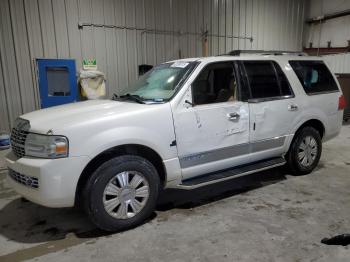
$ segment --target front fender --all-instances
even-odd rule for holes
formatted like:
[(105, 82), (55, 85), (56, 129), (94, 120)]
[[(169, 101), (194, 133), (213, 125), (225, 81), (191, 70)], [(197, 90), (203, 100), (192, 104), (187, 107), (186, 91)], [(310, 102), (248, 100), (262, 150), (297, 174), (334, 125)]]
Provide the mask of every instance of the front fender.
[(163, 160), (174, 158), (177, 156), (176, 147), (170, 147), (171, 142), (176, 139), (173, 137), (163, 136), (157, 131), (148, 129), (140, 127), (116, 127), (118, 128), (106, 130), (95, 135), (89, 138), (88, 143), (84, 143), (84, 145), (80, 147), (79, 151), (80, 151), (82, 155), (86, 155), (93, 158), (99, 154), (111, 148), (118, 146), (129, 144), (135, 144), (145, 146), (150, 148), (157, 152)]

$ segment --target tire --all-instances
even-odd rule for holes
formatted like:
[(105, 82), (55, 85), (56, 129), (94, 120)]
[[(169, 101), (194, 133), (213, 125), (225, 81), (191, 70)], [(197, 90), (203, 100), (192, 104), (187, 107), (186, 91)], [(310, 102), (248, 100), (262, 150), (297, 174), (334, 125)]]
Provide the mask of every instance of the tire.
[[(321, 156), (322, 148), (322, 143), (320, 135), (318, 131), (314, 127), (307, 126), (298, 131), (291, 144), (288, 152), (286, 158), (287, 162), (287, 166), (289, 170), (294, 175), (305, 175), (311, 173), (316, 166), (317, 166)], [(301, 149), (304, 147), (306, 150)], [(305, 145), (309, 146), (305, 148)]]
[(123, 155), (111, 159), (105, 162), (92, 173), (87, 182), (83, 191), (84, 207), (91, 221), (99, 228), (103, 230), (113, 232), (125, 230), (136, 226), (145, 221), (151, 214), (154, 211), (157, 199), (160, 182), (159, 176), (154, 166), (147, 160), (139, 156), (127, 155)]

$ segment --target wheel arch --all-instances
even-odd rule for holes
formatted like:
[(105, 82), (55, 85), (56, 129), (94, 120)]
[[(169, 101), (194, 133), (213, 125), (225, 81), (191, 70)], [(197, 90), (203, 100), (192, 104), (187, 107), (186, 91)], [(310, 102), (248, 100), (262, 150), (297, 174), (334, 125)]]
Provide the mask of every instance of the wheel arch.
[[(322, 149), (322, 139), (325, 135), (325, 126), (320, 120), (316, 119), (311, 119), (306, 121), (297, 127), (291, 142), (289, 146), (288, 151), (285, 156), (289, 170), (293, 175), (305, 175), (310, 173), (317, 165), (321, 155)], [(296, 142), (300, 134), (305, 127), (311, 127), (316, 130), (320, 134), (320, 138), (317, 143), (320, 143), (320, 147), (317, 151), (316, 157), (313, 161), (310, 166), (302, 166), (297, 158), (299, 153), (299, 144), (294, 143)]]
[(299, 131), (303, 129), (304, 127), (309, 126), (314, 128), (319, 132), (321, 139), (325, 136), (325, 126), (321, 120), (314, 118), (301, 122), (303, 123), (296, 127), (293, 137), (289, 140), (289, 141), (287, 145), (286, 152), (289, 151), (290, 148), (293, 142), (296, 138)]
[(79, 177), (76, 189), (75, 198), (75, 205), (81, 205), (81, 194), (86, 182), (92, 173), (103, 163), (114, 157), (128, 154), (131, 155), (136, 155), (142, 157), (146, 159), (153, 164), (157, 171), (161, 182), (161, 186), (164, 187), (166, 180), (166, 169), (164, 165), (161, 157), (156, 151), (149, 147), (143, 145), (137, 144), (124, 144), (126, 145), (121, 145), (110, 148), (102, 152), (93, 158), (86, 166), (83, 170)]
[(325, 126), (322, 121), (321, 121), (318, 119), (311, 119), (304, 122), (304, 123), (299, 126), (295, 132), (295, 133), (294, 137), (301, 129), (307, 126), (309, 126), (315, 128), (319, 133), (321, 137), (321, 140), (324, 137), (325, 133)]

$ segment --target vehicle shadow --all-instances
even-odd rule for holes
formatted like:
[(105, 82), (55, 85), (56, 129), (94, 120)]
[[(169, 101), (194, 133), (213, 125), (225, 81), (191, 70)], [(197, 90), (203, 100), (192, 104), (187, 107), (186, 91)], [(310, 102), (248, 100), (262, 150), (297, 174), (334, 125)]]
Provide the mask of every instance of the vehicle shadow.
[(348, 119), (345, 121), (343, 121), (342, 125), (345, 126), (349, 126), (350, 124), (350, 120)]
[[(87, 239), (82, 242), (94, 238), (112, 234), (98, 229), (91, 223), (83, 212), (77, 209), (71, 208), (66, 208), (56, 209), (43, 207), (27, 201), (17, 198), (4, 206), (0, 211), (0, 235), (12, 241), (23, 243), (39, 243), (64, 239), (73, 234), (75, 238)], [(150, 218), (145, 223), (154, 219), (157, 215), (175, 208), (180, 209), (185, 209), (194, 208), (205, 204), (210, 203), (252, 190), (279, 182), (286, 179), (286, 175), (282, 168), (273, 169), (242, 177), (197, 189), (189, 191), (185, 190), (168, 189), (161, 192), (156, 210)]]
[(163, 191), (160, 196), (157, 207), (157, 211), (166, 211), (174, 208), (181, 209), (186, 209), (193, 208), (217, 201), (250, 191), (256, 189), (276, 183), (286, 179), (286, 173), (284, 168), (275, 168), (272, 169), (245, 176), (236, 178), (196, 189), (192, 190), (188, 190), (168, 189)]

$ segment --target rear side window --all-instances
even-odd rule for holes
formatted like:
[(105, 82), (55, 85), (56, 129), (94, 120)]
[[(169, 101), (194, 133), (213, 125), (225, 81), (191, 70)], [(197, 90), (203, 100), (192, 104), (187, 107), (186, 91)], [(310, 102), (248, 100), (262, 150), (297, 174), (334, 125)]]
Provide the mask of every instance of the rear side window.
[(286, 77), (281, 69), (278, 64), (272, 61), (243, 61), (243, 63), (251, 92), (251, 99), (272, 98), (287, 97), (293, 95), (288, 81)]
[(337, 91), (339, 90), (335, 81), (332, 75), (326, 66), (322, 61), (289, 61), (289, 63), (295, 72), (306, 93), (309, 94), (315, 94), (320, 93)]

